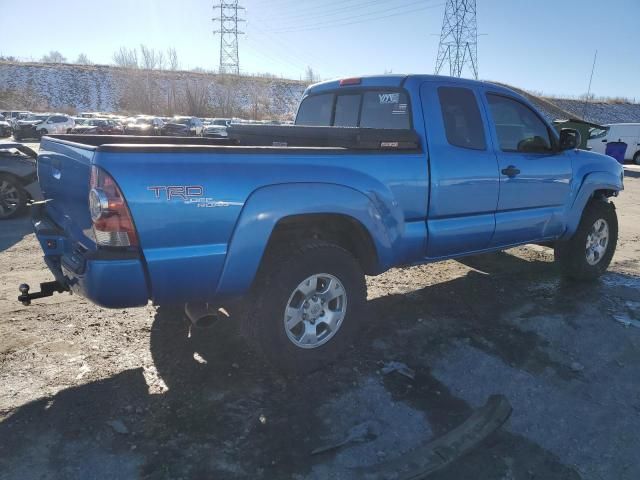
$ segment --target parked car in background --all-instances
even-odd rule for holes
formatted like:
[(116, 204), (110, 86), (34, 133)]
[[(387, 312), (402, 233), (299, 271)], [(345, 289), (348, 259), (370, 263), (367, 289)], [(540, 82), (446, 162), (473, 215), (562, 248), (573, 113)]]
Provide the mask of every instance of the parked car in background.
[(74, 134), (83, 134), (106, 135), (118, 135), (123, 133), (123, 127), (114, 121), (109, 119), (103, 119), (94, 118), (90, 119), (87, 119), (79, 125), (77, 124), (68, 132)]
[(232, 119), (228, 118), (213, 118), (211, 122), (212, 125), (215, 125), (228, 127), (232, 123)]
[(0, 112), (7, 122), (14, 128), (18, 120), (21, 120), (32, 114), (31, 112), (25, 111), (4, 111)]
[(146, 136), (161, 135), (164, 124), (162, 119), (155, 117), (138, 117), (125, 124), (124, 129), (124, 134), (129, 135), (137, 135)]
[(607, 125), (600, 129), (595, 129), (591, 131), (590, 137), (587, 143), (589, 149), (595, 152), (605, 154), (608, 142), (624, 142), (627, 146), (624, 161), (633, 161), (637, 164), (640, 164), (640, 123), (621, 123)]
[(226, 125), (219, 125), (211, 123), (211, 124), (204, 126), (203, 131), (203, 136), (209, 138), (228, 138), (228, 133)]
[(5, 137), (10, 137), (13, 133), (13, 129), (10, 123), (6, 120), (4, 116), (0, 115), (0, 138)]
[(173, 117), (170, 122), (166, 123), (162, 129), (162, 134), (169, 136), (202, 136), (203, 132), (203, 123), (201, 119), (194, 117), (179, 116), (177, 117)]
[(0, 220), (12, 218), (24, 214), (28, 200), (39, 201), (43, 199), (38, 185), (36, 169), (36, 152), (23, 145), (14, 143), (0, 144)]
[(75, 125), (74, 120), (70, 117), (66, 115), (56, 114), (34, 114), (23, 120), (19, 120), (14, 130), (14, 138), (18, 141), (25, 139), (38, 139), (47, 134), (61, 134), (68, 133)]

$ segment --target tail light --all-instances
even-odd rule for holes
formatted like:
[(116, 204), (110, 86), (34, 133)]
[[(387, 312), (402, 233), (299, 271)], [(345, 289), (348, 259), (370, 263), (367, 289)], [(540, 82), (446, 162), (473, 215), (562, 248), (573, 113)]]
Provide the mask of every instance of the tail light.
[(89, 206), (96, 242), (99, 246), (112, 247), (121, 247), (138, 246), (137, 234), (126, 202), (119, 188), (111, 176), (98, 167), (93, 166), (91, 172), (89, 200)]
[(340, 80), (339, 84), (340, 86), (359, 85), (361, 84), (362, 80), (361, 78), (348, 78)]

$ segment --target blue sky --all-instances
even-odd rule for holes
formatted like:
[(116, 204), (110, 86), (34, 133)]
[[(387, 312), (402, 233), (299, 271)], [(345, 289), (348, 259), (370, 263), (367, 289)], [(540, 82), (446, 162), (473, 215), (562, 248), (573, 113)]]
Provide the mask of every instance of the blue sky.
[[(291, 78), (301, 78), (308, 64), (323, 78), (383, 73), (433, 73), (445, 0), (240, 0), (246, 9), (240, 46), (241, 69), (246, 73), (267, 72)], [(479, 72), (482, 79), (499, 81), (548, 94), (577, 96), (586, 92), (595, 49), (599, 50), (592, 90), (596, 95), (636, 97), (640, 101), (640, 45), (638, 39), (640, 12), (640, 0), (478, 0), (478, 29), (483, 35), (479, 37)], [(121, 46), (136, 46), (142, 43), (158, 49), (176, 48), (183, 66), (216, 69), (219, 59), (219, 43), (212, 33), (213, 0), (66, 0), (55, 2), (48, 0), (0, 0), (0, 10), (3, 16), (0, 54), (37, 59), (50, 50), (57, 50), (72, 60), (83, 51), (96, 63), (111, 63), (112, 53)]]

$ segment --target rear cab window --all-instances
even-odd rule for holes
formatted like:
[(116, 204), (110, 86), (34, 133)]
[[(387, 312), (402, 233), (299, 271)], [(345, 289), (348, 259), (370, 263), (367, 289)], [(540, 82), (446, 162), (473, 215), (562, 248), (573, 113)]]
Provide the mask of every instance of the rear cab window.
[(296, 125), (317, 126), (331, 126), (335, 95), (331, 94), (322, 94), (309, 96), (304, 99), (300, 105), (296, 119)]
[(334, 92), (307, 96), (302, 102), (299, 108), (295, 123), (295, 125), (353, 127), (385, 129), (412, 129), (411, 112), (408, 95), (405, 91), (377, 89), (342, 92)]

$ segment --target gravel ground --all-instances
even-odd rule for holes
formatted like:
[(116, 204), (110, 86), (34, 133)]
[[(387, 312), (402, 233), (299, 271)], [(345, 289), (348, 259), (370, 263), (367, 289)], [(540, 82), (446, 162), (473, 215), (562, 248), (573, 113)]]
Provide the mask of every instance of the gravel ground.
[[(103, 310), (76, 296), (58, 295), (22, 308), (15, 300), (19, 282), (37, 284), (50, 278), (26, 218), (0, 224), (0, 423), (0, 479), (182, 478), (327, 479), (354, 478), (353, 467), (369, 467), (398, 457), (459, 425), (492, 394), (503, 393), (515, 408), (508, 423), (479, 447), (429, 478), (440, 479), (639, 479), (640, 427), (640, 328), (622, 326), (616, 319), (640, 320), (640, 170), (629, 168), (624, 192), (616, 202), (620, 219), (620, 243), (610, 273), (594, 284), (573, 285), (560, 280), (552, 263), (552, 250), (531, 245), (491, 255), (393, 271), (368, 280), (370, 312), (360, 342), (337, 364), (302, 378), (286, 379), (269, 371), (240, 338), (233, 317), (211, 330), (191, 332), (175, 310), (151, 307), (126, 310)], [(366, 434), (361, 440), (324, 454), (310, 455), (314, 449), (339, 441), (365, 425)], [(403, 362), (416, 372), (414, 380), (395, 373), (384, 375), (380, 367), (387, 361)]]

